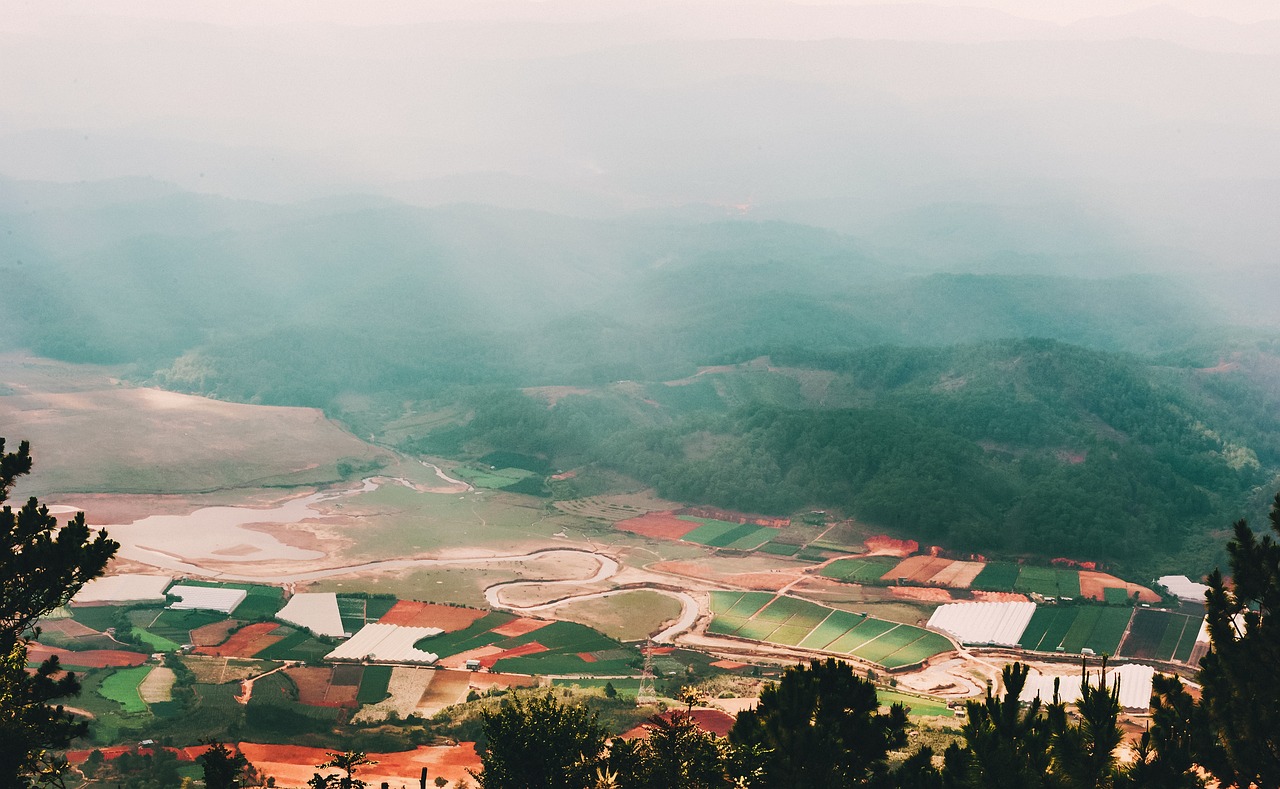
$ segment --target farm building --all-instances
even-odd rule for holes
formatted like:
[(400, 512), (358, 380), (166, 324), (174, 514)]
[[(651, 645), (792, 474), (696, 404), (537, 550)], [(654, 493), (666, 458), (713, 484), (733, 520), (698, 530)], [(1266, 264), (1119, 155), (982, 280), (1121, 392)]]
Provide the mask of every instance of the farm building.
[(176, 585), (168, 590), (168, 594), (180, 598), (176, 602), (169, 604), (169, 608), (177, 610), (201, 610), (218, 611), (230, 615), (247, 596), (246, 589)]
[(1210, 589), (1207, 585), (1195, 582), (1184, 576), (1175, 576), (1171, 575), (1160, 578), (1155, 582), (1180, 600), (1193, 603), (1203, 603), (1205, 599), (1205, 593)]
[(941, 605), (932, 615), (927, 626), (932, 629), (948, 633), (964, 644), (1016, 646), (1036, 610), (1035, 604), (1028, 602), (979, 602)]
[(347, 636), (340, 615), (336, 593), (296, 593), (276, 615), (279, 620), (302, 627), (318, 635), (337, 637)]
[[(1155, 670), (1148, 666), (1136, 664), (1126, 664), (1109, 668), (1106, 675), (1106, 682), (1109, 688), (1119, 681), (1119, 701), (1123, 710), (1130, 712), (1145, 712), (1149, 710), (1152, 691), (1152, 682)], [(1080, 670), (1065, 674), (1044, 674), (1032, 669), (1019, 699), (1026, 704), (1038, 696), (1045, 702), (1052, 701), (1054, 694), (1054, 682), (1058, 681), (1058, 693), (1062, 701), (1071, 704), (1081, 699), (1081, 674)], [(1100, 680), (1101, 670), (1089, 669), (1088, 675), (1090, 684), (1095, 686)]]
[(443, 632), (440, 628), (409, 627), (377, 623), (364, 625), (354, 636), (325, 656), (325, 660), (358, 661), (431, 665), (439, 659), (437, 654), (414, 649), (414, 644), (423, 638)]
[(163, 602), (165, 598), (165, 591), (172, 582), (172, 576), (133, 574), (126, 574), (102, 577), (87, 582), (75, 596), (71, 602), (82, 605), (93, 604), (143, 602), (154, 601)]

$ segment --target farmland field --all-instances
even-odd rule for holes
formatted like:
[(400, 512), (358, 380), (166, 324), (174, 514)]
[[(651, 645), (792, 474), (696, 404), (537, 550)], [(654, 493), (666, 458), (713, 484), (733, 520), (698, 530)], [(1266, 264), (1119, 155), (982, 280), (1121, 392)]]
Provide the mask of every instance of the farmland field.
[(1133, 612), (1133, 608), (1092, 606), (1039, 606), (1021, 637), (1023, 649), (1053, 653), (1060, 645), (1065, 652), (1078, 653), (1085, 648), (1091, 649), (1098, 654), (1116, 654), (1122, 637)]
[(678, 601), (666, 595), (651, 591), (637, 590), (600, 598), (569, 603), (556, 608), (557, 616), (580, 623), (623, 641), (629, 641), (643, 639), (659, 630), (664, 623), (675, 620), (680, 614), (681, 607)]
[(148, 707), (141, 697), (138, 687), (152, 670), (151, 666), (140, 666), (134, 668), (118, 669), (101, 681), (98, 691), (103, 697), (120, 704), (126, 714), (147, 713)]
[(866, 584), (879, 582), (882, 576), (894, 568), (901, 561), (895, 557), (867, 557), (859, 558), (840, 559), (831, 563), (820, 571), (823, 576), (849, 582)]
[(1012, 592), (1019, 577), (1019, 566), (1013, 563), (1001, 562), (989, 562), (973, 580), (971, 588), (978, 590)]
[(680, 520), (686, 520), (700, 525), (682, 536), (683, 540), (713, 547), (729, 547), (747, 550), (756, 548), (772, 539), (777, 534), (777, 530), (752, 524), (741, 524), (711, 519), (696, 518), (692, 516), (680, 516)]
[(1202, 618), (1165, 610), (1137, 608), (1135, 612), (1129, 635), (1122, 646), (1121, 653), (1125, 656), (1169, 661), (1177, 659), (1185, 662), (1189, 657), (1200, 627)]
[(388, 692), (388, 687), (392, 674), (392, 666), (372, 665), (365, 668), (360, 683), (356, 700), (361, 704), (376, 704), (387, 698)]
[(283, 588), (258, 584), (219, 582), (196, 580), (183, 581), (183, 585), (218, 588), (241, 589), (247, 592), (246, 598), (236, 608), (233, 613), (235, 618), (247, 620), (266, 619), (273, 617), (284, 605)]
[(711, 594), (713, 620), (707, 632), (851, 655), (889, 667), (913, 664), (951, 648), (951, 644), (945, 637), (911, 625), (889, 622), (829, 608), (802, 599), (784, 596), (776, 598), (768, 593), (716, 593)]
[(1065, 597), (1076, 598), (1080, 597), (1080, 587), (1079, 572), (1073, 569), (1027, 566), (1023, 566), (1014, 585), (1014, 591), (1026, 593), (1036, 593), (1048, 597)]
[(773, 542), (767, 542), (756, 549), (761, 552), (781, 556), (793, 556), (801, 551), (801, 546), (792, 544)]

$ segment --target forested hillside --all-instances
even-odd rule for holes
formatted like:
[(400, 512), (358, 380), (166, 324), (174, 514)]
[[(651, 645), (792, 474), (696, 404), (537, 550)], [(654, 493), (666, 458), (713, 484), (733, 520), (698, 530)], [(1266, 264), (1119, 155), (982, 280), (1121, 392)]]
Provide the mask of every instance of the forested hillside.
[[(371, 197), (277, 206), (182, 193), (145, 182), (119, 185), (114, 199), (88, 186), (40, 187), (6, 181), (0, 201), (0, 229), (10, 241), (0, 266), (13, 294), (0, 335), (9, 346), (67, 360), (122, 364), (135, 380), (237, 401), (319, 406), (357, 430), (409, 451), (478, 457), (494, 449), (530, 452), (562, 467), (591, 466), (629, 475), (670, 498), (773, 513), (826, 507), (952, 547), (990, 552), (1067, 554), (1147, 569), (1203, 553), (1206, 531), (1263, 506), (1256, 491), (1280, 470), (1276, 342), (1203, 307), (1204, 294), (1187, 281), (1124, 273), (1106, 279), (1069, 277), (1087, 240), (1065, 249), (1058, 261), (1039, 244), (1033, 273), (967, 274), (935, 261), (904, 266), (878, 243), (791, 223), (648, 215), (592, 220), (474, 206), (423, 209)], [(412, 414), (442, 410), (449, 415), (413, 428)]]

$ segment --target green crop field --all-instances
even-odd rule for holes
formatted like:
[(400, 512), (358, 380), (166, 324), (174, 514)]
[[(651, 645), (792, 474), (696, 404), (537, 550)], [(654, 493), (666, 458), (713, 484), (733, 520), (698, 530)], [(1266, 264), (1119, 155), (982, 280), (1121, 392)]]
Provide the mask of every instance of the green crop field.
[(878, 688), (876, 693), (881, 706), (887, 707), (893, 704), (900, 704), (909, 710), (910, 716), (933, 716), (954, 715), (942, 700), (928, 699)]
[(932, 656), (953, 649), (951, 642), (941, 635), (924, 630), (922, 635), (916, 640), (889, 655), (881, 663), (887, 668), (895, 668), (919, 663)]
[(776, 596), (772, 593), (766, 592), (747, 592), (742, 595), (738, 602), (724, 612), (728, 615), (749, 617), (764, 606)]
[(774, 630), (780, 626), (778, 622), (763, 621), (758, 619), (746, 621), (734, 634), (740, 637), (755, 640), (763, 641), (767, 640)]
[(1065, 597), (1076, 598), (1080, 596), (1079, 571), (1072, 569), (1027, 566), (1023, 566), (1014, 585), (1014, 591), (1026, 593), (1035, 593), (1048, 597)]
[(972, 589), (991, 591), (1012, 591), (1019, 577), (1020, 567), (1015, 564), (1004, 562), (991, 562), (986, 565), (970, 585)]
[(125, 609), (119, 606), (76, 606), (71, 607), (72, 618), (85, 626), (101, 632), (110, 627), (114, 626), (120, 615)]
[(831, 612), (823, 622), (813, 629), (808, 637), (801, 642), (800, 647), (816, 649), (824, 649), (838, 638), (864, 621), (865, 617), (848, 612), (835, 610)]
[(219, 612), (195, 610), (165, 610), (150, 624), (144, 628), (155, 635), (180, 644), (190, 643), (190, 631), (202, 626), (227, 620), (227, 616)]
[(741, 524), (682, 516), (681, 519), (700, 523), (698, 527), (687, 533), (680, 539), (684, 541), (707, 545), (714, 545), (713, 541), (717, 540), (722, 537), (741, 528)]
[(859, 558), (840, 559), (828, 565), (821, 570), (821, 575), (849, 582), (865, 584), (879, 582), (882, 576), (898, 564), (900, 560), (893, 557), (867, 557)]
[(218, 582), (195, 580), (184, 580), (181, 585), (220, 588), (241, 589), (247, 592), (246, 598), (236, 608), (232, 614), (235, 618), (245, 620), (270, 619), (284, 606), (283, 589), (279, 587), (247, 583)]
[(415, 643), (415, 648), (436, 653), (444, 657), (502, 641), (507, 637), (492, 632), (492, 629), (512, 621), (518, 617), (502, 612), (493, 611), (480, 618), (464, 629), (427, 637)]
[(1122, 588), (1109, 587), (1104, 589), (1104, 600), (1107, 605), (1123, 605), (1131, 603), (1132, 601), (1128, 594), (1126, 589)]
[[(751, 525), (750, 530), (733, 540), (715, 547), (723, 547), (731, 549), (748, 551), (757, 549), (768, 542), (776, 533), (775, 529)], [(720, 542), (728, 538), (727, 534)]]
[(125, 669), (117, 669), (103, 680), (96, 691), (104, 697), (119, 704), (126, 714), (135, 714), (146, 713), (148, 709), (138, 692), (138, 686), (152, 670), (152, 666), (141, 666)]
[(1099, 654), (1116, 654), (1125, 630), (1128, 626), (1133, 609), (1125, 607), (1081, 606), (1042, 606), (1037, 609), (1019, 641), (1024, 649), (1053, 653), (1060, 645), (1065, 652), (1078, 653), (1086, 647)]
[(334, 649), (333, 645), (316, 639), (307, 632), (290, 628), (282, 628), (278, 632), (291, 631), (282, 640), (271, 645), (252, 657), (267, 660), (300, 660), (308, 662), (317, 662)]
[(381, 702), (387, 697), (393, 667), (378, 665), (365, 666), (357, 694), (357, 702), (361, 704), (371, 704)]
[(849, 654), (853, 653), (860, 647), (884, 633), (896, 627), (897, 623), (868, 618), (827, 646), (827, 651)]
[(781, 556), (793, 556), (800, 552), (802, 546), (790, 544), (774, 542), (770, 541), (755, 549), (763, 553)]
[(1093, 650), (1098, 654), (1114, 655), (1118, 652), (1120, 642), (1128, 625), (1133, 612), (1133, 608), (1123, 607), (1108, 607), (1103, 609), (1100, 617), (1084, 644), (1085, 647)]

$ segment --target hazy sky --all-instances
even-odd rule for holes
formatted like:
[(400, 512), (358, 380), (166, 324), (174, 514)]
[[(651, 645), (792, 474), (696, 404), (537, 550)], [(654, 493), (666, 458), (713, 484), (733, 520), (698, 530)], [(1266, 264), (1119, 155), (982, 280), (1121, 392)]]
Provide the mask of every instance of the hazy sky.
[(279, 201), (353, 192), (376, 193), (425, 205), (467, 200), (582, 214), (707, 205), (855, 230), (896, 211), (939, 202), (1072, 204), (1148, 240), (1208, 247), (1253, 261), (1277, 241), (1259, 226), (1280, 182), (1280, 6), (1272, 0), (936, 0), (932, 2), (493, 2), (158, 2), (17, 0), (0, 17), (0, 177), (63, 181), (145, 177), (199, 191)]

